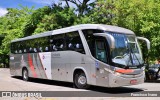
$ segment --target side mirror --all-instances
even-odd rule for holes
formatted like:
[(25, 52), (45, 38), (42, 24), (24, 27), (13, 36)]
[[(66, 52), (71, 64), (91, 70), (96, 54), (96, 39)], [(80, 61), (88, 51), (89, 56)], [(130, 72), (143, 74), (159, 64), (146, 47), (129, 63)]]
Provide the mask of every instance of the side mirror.
[(150, 42), (147, 38), (141, 37), (137, 37), (138, 40), (142, 40), (146, 42), (147, 46), (147, 49), (150, 50)]
[(95, 33), (92, 35), (96, 36), (100, 36), (105, 37), (108, 42), (111, 49), (114, 49), (115, 47), (115, 40), (113, 36), (109, 34), (105, 33)]

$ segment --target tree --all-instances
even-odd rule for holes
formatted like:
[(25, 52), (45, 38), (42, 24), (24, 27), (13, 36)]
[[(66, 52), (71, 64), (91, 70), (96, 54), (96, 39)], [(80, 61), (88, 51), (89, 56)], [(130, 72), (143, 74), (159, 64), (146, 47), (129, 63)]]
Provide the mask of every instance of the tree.
[(30, 8), (30, 9), (26, 7), (22, 7), (21, 5), (22, 9), (9, 8), (7, 9), (8, 11), (7, 15), (6, 15), (2, 17), (0, 17), (0, 35), (4, 37), (1, 42), (2, 42), (0, 47), (0, 56), (1, 58), (0, 63), (2, 63), (5, 65), (3, 66), (8, 66), (9, 60), (9, 55), (8, 57), (10, 50), (10, 44), (11, 40), (13, 40), (17, 38), (23, 37), (24, 36), (23, 34), (23, 30), (22, 32), (24, 25), (24, 24), (28, 18), (28, 16), (32, 13), (33, 9), (34, 8)]
[(31, 15), (31, 17), (30, 15), (26, 23), (25, 24), (24, 28), (23, 29), (24, 36), (29, 36), (33, 34), (31, 33), (35, 33), (34, 32), (37, 27), (37, 26), (43, 18), (44, 16), (49, 14), (51, 12), (51, 8), (48, 6), (44, 6), (46, 7), (40, 8), (34, 11)]
[(23, 34), (23, 30), (22, 32), (25, 23), (26, 21), (27, 18), (28, 20), (28, 16), (32, 13), (33, 9), (33, 8), (30, 9), (26, 7), (24, 7), (21, 9), (9, 8), (7, 9), (8, 11), (7, 15), (2, 17), (0, 17), (0, 35), (4, 35), (5, 37), (2, 42), (2, 44), (0, 48), (0, 53), (3, 54), (8, 54), (10, 49), (8, 48), (10, 48), (10, 44), (11, 40), (16, 39), (14, 38), (19, 38), (24, 36)]
[(23, 30), (24, 34), (24, 36), (28, 36), (33, 34), (37, 34), (45, 31), (48, 31), (56, 29), (65, 27), (73, 25), (74, 21), (75, 21), (76, 15), (74, 12), (74, 9), (69, 8), (65, 6), (62, 6), (62, 3), (58, 3), (58, 4), (53, 3), (51, 6), (46, 6), (42, 8), (40, 8), (34, 11), (32, 15), (31, 15), (27, 21), (27, 22)]
[(35, 34), (46, 31), (50, 31), (55, 29), (67, 27), (73, 25), (76, 15), (74, 13), (72, 9), (68, 8), (64, 8), (63, 10), (59, 11), (55, 12), (57, 13), (52, 13), (48, 15), (45, 15), (44, 17), (39, 24), (38, 24), (36, 29), (34, 33)]
[(108, 1), (104, 0), (96, 0), (98, 1), (94, 2), (94, 6), (93, 10), (83, 16), (82, 16), (78, 19), (76, 23), (82, 23), (80, 22), (84, 23), (88, 23), (103, 24), (112, 24), (112, 17), (115, 15), (113, 14), (114, 6), (112, 0), (106, 0)]
[(62, 0), (60, 1), (65, 1), (67, 5), (68, 9), (70, 7), (69, 4), (69, 2), (75, 5), (76, 7), (76, 11), (78, 12), (78, 16), (81, 16), (87, 14), (94, 6), (95, 2), (94, 1), (90, 2), (90, 0), (82, 0), (84, 1), (80, 0)]

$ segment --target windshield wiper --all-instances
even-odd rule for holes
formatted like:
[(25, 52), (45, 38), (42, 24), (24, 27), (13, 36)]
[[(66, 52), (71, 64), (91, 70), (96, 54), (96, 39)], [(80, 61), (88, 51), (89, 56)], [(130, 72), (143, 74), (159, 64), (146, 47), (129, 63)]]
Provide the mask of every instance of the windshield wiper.
[[(140, 62), (138, 58), (134, 52), (133, 51), (130, 45), (128, 44), (127, 48), (128, 47), (127, 51), (128, 49), (128, 53), (130, 60), (130, 61), (132, 65), (130, 67), (136, 67), (136, 65), (135, 66), (133, 59), (134, 61), (134, 57), (135, 57), (139, 64), (138, 66), (137, 64), (137, 68), (139, 66), (141, 66)], [(129, 61), (128, 60), (127, 66), (129, 67)]]
[[(127, 47), (129, 57), (132, 64), (133, 66), (133, 62), (131, 52), (130, 48), (127, 44), (128, 49)], [(129, 70), (129, 60), (126, 67), (126, 70), (128, 68)]]
[[(138, 58), (135, 53), (134, 54), (132, 48), (130, 48), (131, 58), (133, 54), (133, 58), (134, 56), (135, 57), (139, 64), (139, 65), (136, 66), (139, 67), (143, 66), (143, 64), (141, 64), (139, 59)], [(132, 65), (134, 66), (133, 62), (132, 60)], [(133, 61), (134, 59), (132, 58)]]

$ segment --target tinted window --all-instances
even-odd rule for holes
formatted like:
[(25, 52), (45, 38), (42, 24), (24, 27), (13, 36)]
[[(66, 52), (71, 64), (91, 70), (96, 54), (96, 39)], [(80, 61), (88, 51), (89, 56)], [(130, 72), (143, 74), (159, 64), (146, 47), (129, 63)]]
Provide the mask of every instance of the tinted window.
[(95, 57), (99, 60), (105, 62), (107, 62), (107, 58), (106, 47), (106, 43), (105, 38), (101, 37), (98, 37), (101, 39), (96, 39), (95, 43), (96, 51), (95, 49), (96, 53), (96, 56)]
[(78, 32), (76, 31), (77, 32), (66, 33), (66, 49), (69, 50), (75, 51), (80, 53), (85, 54), (84, 48), (80, 37)]
[(11, 52), (14, 53), (34, 53), (41, 52), (58, 51), (70, 50), (74, 51), (84, 54), (85, 54), (84, 48), (80, 37), (78, 31), (74, 32), (72, 32), (68, 33), (55, 35), (47, 37), (44, 37), (33, 39), (11, 43)]
[(98, 30), (95, 29), (91, 30), (85, 30), (81, 31), (83, 32), (87, 42), (90, 49), (90, 51), (93, 57), (94, 57), (99, 60), (103, 62), (106, 62), (106, 64), (109, 59), (107, 58), (108, 56), (107, 52), (110, 52), (108, 51), (107, 50), (107, 46), (108, 48), (107, 44), (107, 40), (106, 39), (102, 37), (94, 36), (93, 33), (103, 33), (103, 31), (102, 30)]
[(51, 50), (54, 51), (61, 51), (65, 50), (65, 43), (64, 45), (65, 38), (65, 34), (58, 34), (60, 35), (55, 35), (51, 36), (50, 40), (51, 46)]
[(40, 38), (33, 39), (22, 41), (11, 43), (11, 53), (30, 53), (45, 52), (49, 52), (50, 50), (50, 48), (49, 37), (44, 37)]
[(94, 57), (95, 57), (95, 35), (94, 37), (93, 33), (100, 33), (104, 32), (101, 30), (91, 29), (93, 30), (89, 29), (91, 30), (82, 30), (82, 32), (83, 32), (89, 47), (91, 52)]

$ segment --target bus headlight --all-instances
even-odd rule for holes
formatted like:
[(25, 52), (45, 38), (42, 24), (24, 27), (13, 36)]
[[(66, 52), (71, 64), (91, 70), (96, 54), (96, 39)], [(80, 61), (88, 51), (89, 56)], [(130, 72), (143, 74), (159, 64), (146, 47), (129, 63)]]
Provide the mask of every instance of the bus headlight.
[(120, 76), (121, 74), (122, 73), (115, 72), (116, 77), (117, 76)]

